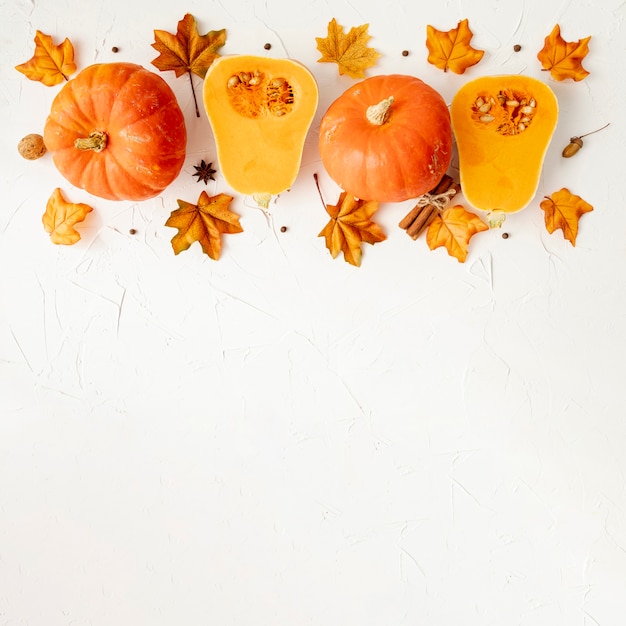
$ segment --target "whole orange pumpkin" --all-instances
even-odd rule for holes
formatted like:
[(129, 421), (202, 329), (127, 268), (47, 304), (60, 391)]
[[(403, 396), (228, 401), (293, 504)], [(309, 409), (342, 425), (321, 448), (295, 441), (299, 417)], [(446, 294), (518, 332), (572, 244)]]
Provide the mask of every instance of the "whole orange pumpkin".
[(129, 63), (91, 64), (64, 86), (54, 99), (44, 130), (44, 142), (61, 174), (74, 185), (100, 197), (112, 200), (144, 200), (158, 195), (176, 178), (182, 168), (186, 151), (186, 129), (183, 115), (172, 90), (160, 76), (138, 65)]
[(452, 149), (452, 132), (447, 105), (439, 93), (421, 80), (412, 76), (395, 74), (368, 78), (352, 86), (333, 102), (321, 120), (319, 140), (319, 150), (323, 165), (332, 179), (347, 192), (360, 199), (384, 202), (398, 202), (418, 197), (434, 188), (449, 168)]

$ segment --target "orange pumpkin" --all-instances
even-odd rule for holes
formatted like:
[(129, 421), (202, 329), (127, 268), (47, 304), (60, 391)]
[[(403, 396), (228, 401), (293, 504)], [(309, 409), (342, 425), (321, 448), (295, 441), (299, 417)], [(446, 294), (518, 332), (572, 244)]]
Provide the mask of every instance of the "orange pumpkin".
[(319, 150), (323, 165), (332, 179), (347, 192), (361, 199), (383, 202), (397, 202), (418, 197), (435, 187), (449, 168), (452, 150), (452, 134), (448, 109), (441, 95), (417, 77), (405, 75), (387, 75), (368, 78), (352, 86), (333, 102), (323, 117), (320, 125)]
[(184, 119), (173, 92), (160, 76), (138, 65), (127, 63), (111, 63), (90, 65), (66, 84), (54, 99), (44, 130), (44, 142), (61, 174), (74, 185), (100, 197), (112, 200), (144, 200), (158, 195), (178, 176), (183, 164), (186, 151), (186, 131)]

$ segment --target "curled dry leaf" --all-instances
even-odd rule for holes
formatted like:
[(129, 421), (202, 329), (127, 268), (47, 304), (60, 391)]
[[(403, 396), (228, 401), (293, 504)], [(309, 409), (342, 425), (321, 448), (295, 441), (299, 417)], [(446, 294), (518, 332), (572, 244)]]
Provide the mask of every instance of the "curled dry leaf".
[(361, 243), (373, 244), (385, 240), (386, 236), (378, 224), (370, 219), (379, 207), (379, 202), (358, 200), (345, 192), (341, 192), (337, 205), (326, 205), (326, 209), (331, 218), (318, 237), (325, 237), (326, 245), (332, 257), (336, 258), (339, 252), (343, 252), (345, 261), (356, 266), (360, 266), (362, 254)]
[(344, 27), (338, 24), (334, 17), (328, 24), (328, 33), (326, 38), (316, 38), (317, 48), (322, 55), (318, 62), (335, 62), (338, 66), (340, 75), (346, 74), (353, 78), (365, 78), (364, 70), (375, 65), (380, 54), (373, 48), (366, 47), (371, 37), (368, 33), (369, 23), (356, 27), (352, 27), (348, 33), (344, 33)]
[(564, 238), (568, 240), (575, 247), (578, 230), (578, 223), (581, 216), (585, 213), (592, 211), (593, 207), (580, 197), (571, 193), (566, 187), (562, 189), (545, 198), (540, 204), (541, 209), (544, 211), (544, 215), (546, 228), (551, 235), (557, 228), (562, 230)]
[(426, 45), (429, 52), (427, 61), (445, 72), (449, 69), (454, 73), (462, 74), (470, 67), (478, 63), (484, 55), (484, 51), (473, 48), (470, 44), (473, 34), (468, 25), (468, 19), (459, 20), (457, 27), (447, 32), (437, 30), (431, 25), (427, 25), (427, 36)]
[(427, 244), (431, 250), (441, 247), (445, 247), (449, 254), (462, 263), (466, 260), (468, 252), (470, 239), (476, 234), (489, 228), (477, 215), (470, 212), (460, 205), (456, 205), (443, 210), (430, 225), (427, 232)]
[(74, 49), (71, 42), (67, 37), (61, 44), (55, 45), (51, 36), (45, 34), (38, 30), (34, 39), (35, 49), (33, 57), (28, 61), (14, 68), (32, 80), (41, 82), (47, 86), (53, 86), (67, 80), (77, 69), (74, 60)]
[(56, 244), (67, 245), (71, 245), (79, 241), (81, 237), (79, 232), (74, 227), (76, 223), (84, 221), (88, 213), (93, 210), (91, 206), (81, 203), (73, 203), (67, 202), (59, 188), (56, 188), (48, 201), (46, 209), (42, 219), (45, 230), (50, 234), (51, 241)]
[(591, 38), (590, 36), (586, 37), (575, 42), (565, 42), (560, 33), (560, 26), (557, 24), (545, 39), (544, 46), (537, 56), (544, 70), (549, 70), (553, 79), (562, 81), (568, 78), (578, 82), (583, 79), (590, 73), (582, 67), (582, 61), (589, 52), (588, 44)]
[(199, 242), (204, 253), (214, 260), (218, 260), (221, 253), (221, 234), (231, 234), (243, 232), (238, 216), (228, 208), (233, 198), (223, 193), (211, 197), (203, 190), (196, 205), (181, 200), (177, 200), (179, 208), (173, 211), (164, 225), (178, 229), (178, 233), (170, 240), (175, 254), (187, 249), (195, 242)]
[(161, 71), (173, 70), (177, 78), (185, 73), (189, 75), (197, 116), (200, 117), (196, 96), (191, 77), (192, 73), (204, 79), (207, 71), (215, 59), (219, 56), (218, 51), (226, 42), (226, 29), (210, 31), (205, 35), (199, 35), (195, 19), (189, 12), (178, 23), (177, 31), (175, 35), (163, 30), (154, 30), (155, 41), (151, 46), (161, 54), (151, 62)]

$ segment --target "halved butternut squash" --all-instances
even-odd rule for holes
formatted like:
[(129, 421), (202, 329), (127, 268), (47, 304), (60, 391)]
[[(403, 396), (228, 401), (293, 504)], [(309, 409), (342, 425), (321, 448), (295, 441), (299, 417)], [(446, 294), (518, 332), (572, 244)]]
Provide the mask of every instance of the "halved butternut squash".
[(220, 56), (211, 66), (206, 74), (203, 91), (203, 103), (214, 134), (221, 172), (229, 185), (237, 192), (250, 195), (275, 195), (288, 189), (295, 180), (300, 168), (305, 139), (318, 105), (318, 86), (311, 72), (299, 62), (288, 59), (276, 59), (247, 55)]
[(452, 126), (458, 149), (461, 188), (467, 202), (478, 210), (516, 212), (526, 207), (533, 199), (537, 190), (545, 156), (558, 121), (558, 101), (549, 86), (534, 78), (518, 75), (481, 77), (466, 83), (453, 98), (450, 111)]

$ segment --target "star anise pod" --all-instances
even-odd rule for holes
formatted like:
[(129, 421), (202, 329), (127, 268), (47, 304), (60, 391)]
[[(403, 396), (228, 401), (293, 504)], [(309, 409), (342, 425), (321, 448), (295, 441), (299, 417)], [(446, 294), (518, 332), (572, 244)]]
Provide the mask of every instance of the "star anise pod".
[(206, 184), (208, 184), (208, 180), (216, 180), (213, 176), (216, 172), (216, 170), (212, 169), (212, 163), (207, 163), (203, 160), (201, 160), (200, 165), (193, 167), (197, 171), (192, 175), (197, 177), (197, 182), (203, 181)]

